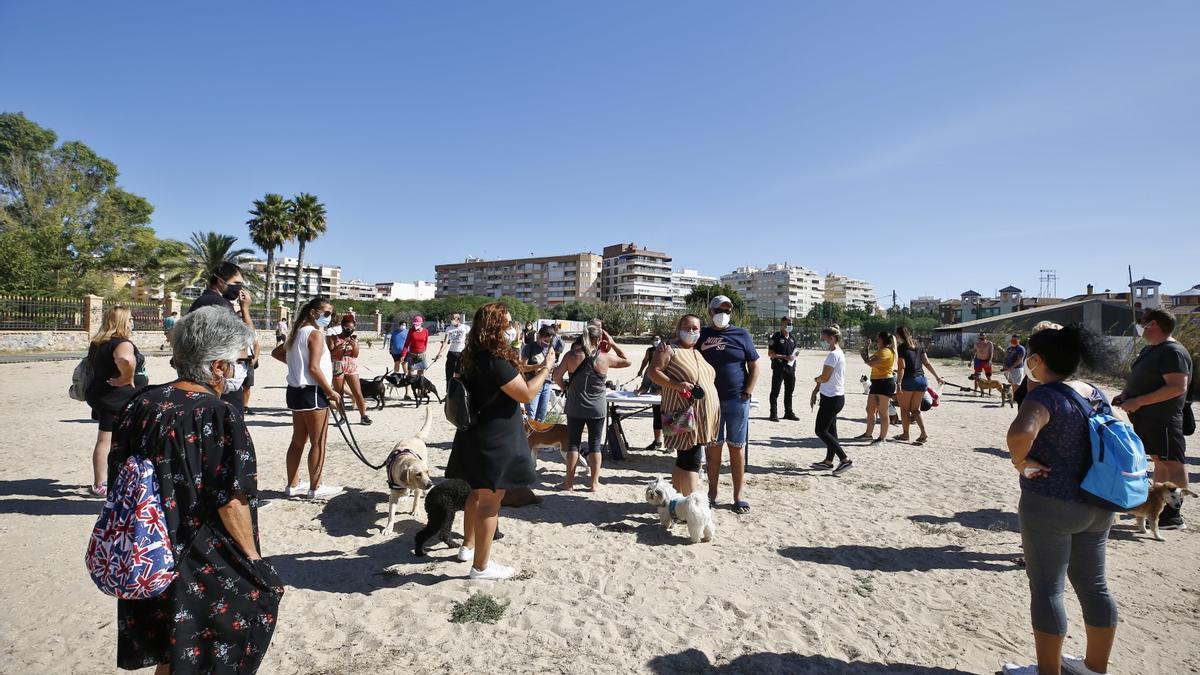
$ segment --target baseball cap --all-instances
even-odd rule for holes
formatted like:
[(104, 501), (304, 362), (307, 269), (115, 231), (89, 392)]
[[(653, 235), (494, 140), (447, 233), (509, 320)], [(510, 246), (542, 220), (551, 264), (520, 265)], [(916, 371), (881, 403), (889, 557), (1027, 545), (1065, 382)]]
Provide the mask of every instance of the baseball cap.
[(423, 318), (421, 315), (417, 315), (412, 318), (412, 322), (414, 325), (423, 323)]
[(708, 307), (711, 312), (717, 310), (724, 304), (728, 304), (732, 307), (732, 302), (729, 297), (722, 295), (717, 295), (711, 299)]

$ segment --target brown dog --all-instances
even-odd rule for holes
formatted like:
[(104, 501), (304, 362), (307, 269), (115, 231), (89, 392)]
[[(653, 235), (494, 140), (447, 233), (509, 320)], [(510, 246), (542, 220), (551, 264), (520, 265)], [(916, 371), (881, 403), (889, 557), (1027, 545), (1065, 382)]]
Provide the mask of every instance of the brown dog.
[(389, 489), (388, 520), (383, 530), (384, 534), (392, 532), (398, 503), (403, 497), (412, 496), (412, 504), (409, 514), (415, 514), (419, 498), (432, 486), (428, 468), (423, 458), (427, 452), (426, 440), (432, 425), (432, 407), (427, 406), (424, 424), (416, 435), (402, 440), (395, 445), (384, 466), (386, 472)]
[[(557, 447), (565, 465), (567, 452), (570, 446), (567, 428), (566, 424), (554, 424), (540, 423), (525, 417), (525, 428), (532, 459), (536, 468), (537, 462), (537, 449), (543, 447)], [(586, 470), (590, 471), (586, 462), (579, 462)]]
[(982, 396), (986, 392), (987, 396), (991, 396), (993, 390), (1001, 392), (1002, 404), (1005, 388), (1012, 386), (997, 380), (973, 375), (969, 378), (974, 380), (974, 390)]
[(1158, 529), (1159, 516), (1167, 505), (1177, 510), (1182, 504), (1185, 495), (1197, 498), (1197, 494), (1186, 488), (1181, 488), (1170, 482), (1155, 482), (1150, 489), (1147, 501), (1142, 505), (1127, 512), (1136, 518), (1137, 531), (1143, 534), (1147, 532), (1146, 525), (1149, 521), (1152, 538), (1158, 541), (1166, 541), (1160, 535)]

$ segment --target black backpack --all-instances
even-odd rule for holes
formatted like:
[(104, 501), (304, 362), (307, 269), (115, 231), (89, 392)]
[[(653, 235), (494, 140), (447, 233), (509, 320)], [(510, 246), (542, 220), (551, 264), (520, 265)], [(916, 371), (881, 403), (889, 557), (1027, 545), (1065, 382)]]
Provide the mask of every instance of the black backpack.
[(447, 386), (447, 392), (444, 402), (444, 412), (448, 421), (458, 430), (469, 430), (478, 420), (479, 410), (493, 402), (500, 392), (499, 388), (477, 411), (472, 404), (471, 396), (466, 385), (459, 376), (452, 377)]

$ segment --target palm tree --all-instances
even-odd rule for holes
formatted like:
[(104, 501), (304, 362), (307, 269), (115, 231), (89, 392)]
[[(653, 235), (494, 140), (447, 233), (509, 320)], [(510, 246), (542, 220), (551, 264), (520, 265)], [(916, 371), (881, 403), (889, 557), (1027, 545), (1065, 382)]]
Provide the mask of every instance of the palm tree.
[(265, 275), (265, 296), (267, 319), (269, 324), (274, 290), (275, 252), (283, 247), (286, 242), (292, 239), (290, 205), (280, 194), (268, 193), (262, 199), (253, 201), (254, 208), (248, 212), (252, 217), (248, 222), (251, 241), (266, 253), (267, 259)]
[[(182, 286), (192, 285), (206, 280), (221, 263), (227, 261), (238, 265), (238, 258), (243, 255), (252, 254), (254, 250), (247, 248), (234, 248), (237, 238), (233, 236), (220, 234), (215, 232), (194, 232), (183, 251), (178, 272), (173, 277)], [(246, 270), (242, 276), (251, 284), (257, 277)]]
[(291, 199), (291, 214), (292, 232), (299, 243), (299, 248), (297, 266), (297, 283), (294, 296), (295, 311), (299, 312), (301, 304), (301, 290), (304, 278), (303, 270), (304, 254), (307, 242), (314, 240), (326, 231), (326, 206), (320, 202), (316, 196), (308, 193), (302, 193)]

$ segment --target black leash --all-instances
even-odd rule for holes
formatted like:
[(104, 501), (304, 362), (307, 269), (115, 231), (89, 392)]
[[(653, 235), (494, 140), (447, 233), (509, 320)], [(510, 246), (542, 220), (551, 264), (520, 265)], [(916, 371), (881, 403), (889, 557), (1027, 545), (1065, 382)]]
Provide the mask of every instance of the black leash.
[(350, 424), (344, 413), (339, 414), (337, 407), (330, 406), (330, 411), (334, 422), (343, 438), (354, 454), (361, 462), (373, 470), (379, 470), (386, 464), (386, 460), (378, 465), (374, 465), (366, 459), (357, 442)]

